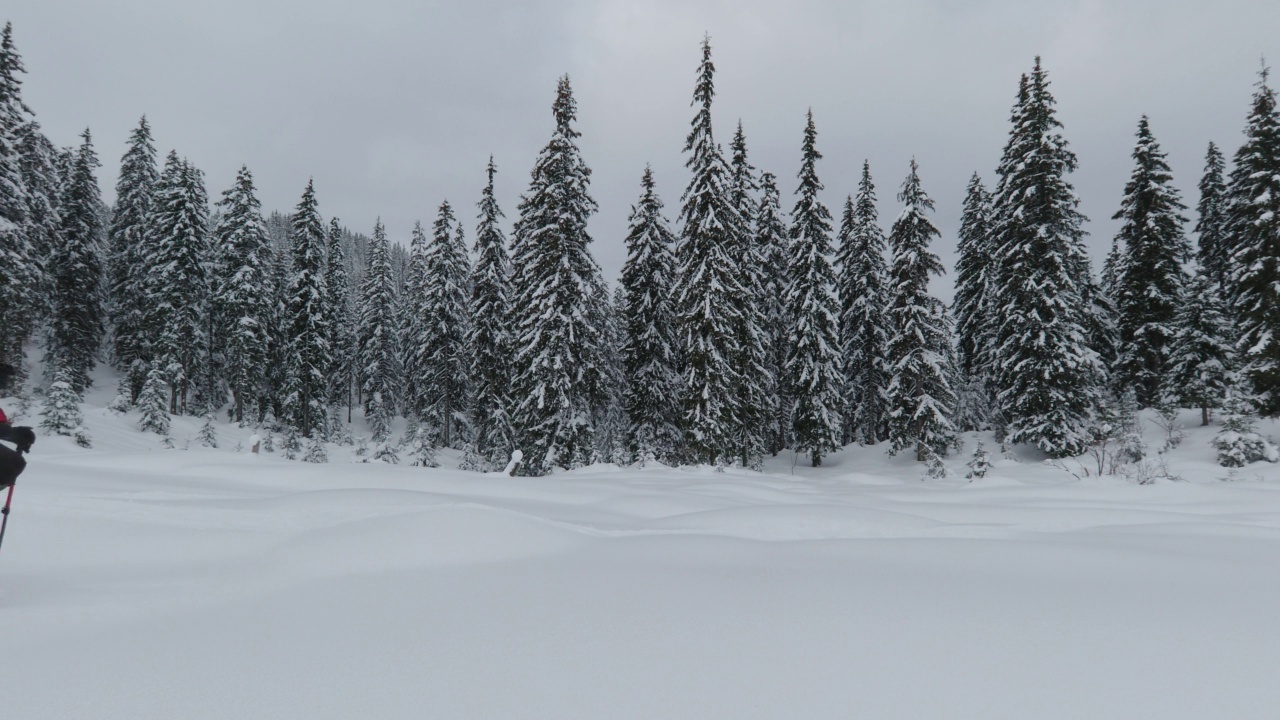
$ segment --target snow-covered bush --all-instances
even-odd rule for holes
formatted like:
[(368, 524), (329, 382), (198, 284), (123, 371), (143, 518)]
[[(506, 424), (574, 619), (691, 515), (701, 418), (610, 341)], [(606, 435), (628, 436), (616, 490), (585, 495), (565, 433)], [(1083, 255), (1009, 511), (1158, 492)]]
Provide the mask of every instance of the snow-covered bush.
[(1269, 462), (1280, 462), (1280, 449), (1256, 432), (1256, 419), (1252, 405), (1241, 393), (1230, 391), (1224, 403), (1222, 428), (1213, 441), (1219, 464), (1225, 467), (1238, 468), (1254, 462), (1265, 460)]
[(214, 421), (214, 414), (211, 412), (206, 414), (204, 422), (198, 434), (198, 438), (203, 446), (211, 448), (217, 448), (218, 444), (216, 428)]
[(438, 434), (432, 426), (424, 425), (417, 428), (410, 446), (410, 452), (412, 459), (412, 465), (420, 467), (439, 467), (437, 456)]
[(310, 463), (327, 463), (328, 459), (326, 447), (321, 432), (317, 430), (312, 435), (306, 449), (303, 460)]
[(262, 438), (261, 449), (264, 452), (271, 453), (275, 453), (275, 443), (273, 434), (270, 432), (266, 432), (264, 437)]
[(390, 464), (399, 464), (400, 459), (392, 443), (388, 442), (381, 442), (374, 452), (371, 459), (374, 461)]
[(947, 477), (949, 473), (939, 453), (930, 450), (926, 459), (926, 475), (928, 478), (939, 479)]
[(970, 460), (967, 464), (969, 471), (966, 475), (967, 479), (983, 478), (990, 469), (992, 465), (991, 454), (980, 440), (976, 445), (972, 456)]
[(367, 437), (361, 436), (356, 442), (354, 453), (357, 457), (364, 457), (368, 456), (370, 449), (369, 444), (369, 440)]
[(468, 442), (463, 444), (462, 450), (463, 454), (459, 464), (459, 470), (475, 472), (486, 472), (491, 468), (490, 464), (476, 452), (475, 447), (472, 443)]
[(288, 426), (282, 446), (283, 448), (284, 458), (292, 460), (296, 459), (303, 448), (296, 428), (292, 426)]
[(118, 415), (122, 415), (126, 413), (133, 407), (127, 395), (123, 394), (117, 394), (107, 406), (108, 410)]

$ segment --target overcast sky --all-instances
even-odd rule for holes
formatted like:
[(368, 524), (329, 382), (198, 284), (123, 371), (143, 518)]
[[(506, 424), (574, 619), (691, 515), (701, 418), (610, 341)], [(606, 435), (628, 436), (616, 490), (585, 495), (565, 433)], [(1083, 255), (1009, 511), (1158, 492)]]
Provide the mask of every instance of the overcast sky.
[(895, 195), (914, 155), (925, 187), (937, 202), (938, 250), (950, 267), (965, 184), (976, 169), (991, 186), (1020, 74), (1041, 54), (1080, 168), (1073, 178), (1086, 213), (1095, 259), (1109, 247), (1139, 116), (1148, 114), (1188, 205), (1193, 207), (1207, 141), (1215, 140), (1229, 157), (1238, 146), (1261, 57), (1280, 58), (1280, 1), (906, 0), (816, 2), (741, 0), (498, 2), (222, 0), (197, 4), (170, 0), (9, 0), (4, 7), (26, 65), (24, 97), (56, 144), (71, 145), (88, 125), (104, 163), (99, 177), (109, 203), (128, 133), (146, 113), (162, 156), (172, 147), (205, 171), (211, 196), (217, 199), (243, 163), (253, 170), (264, 209), (292, 210), (310, 176), (314, 178), (322, 213), (367, 234), (381, 215), (392, 238), (406, 243), (414, 219), (428, 224), (446, 197), (468, 220), (468, 237), (490, 152), (499, 164), (498, 192), (510, 222), (537, 153), (550, 136), (555, 79), (568, 72), (578, 101), (580, 141), (601, 210), (591, 224), (595, 255), (611, 280), (624, 261), (626, 223), (645, 162), (651, 163), (672, 221), (687, 178), (682, 155), (701, 37), (711, 34), (718, 92), (713, 112), (718, 138), (725, 145), (741, 117), (754, 165), (780, 176), (785, 208), (791, 207), (806, 109), (815, 112), (826, 201), (836, 216), (845, 196), (854, 191), (863, 158), (870, 160), (886, 229), (899, 210)]

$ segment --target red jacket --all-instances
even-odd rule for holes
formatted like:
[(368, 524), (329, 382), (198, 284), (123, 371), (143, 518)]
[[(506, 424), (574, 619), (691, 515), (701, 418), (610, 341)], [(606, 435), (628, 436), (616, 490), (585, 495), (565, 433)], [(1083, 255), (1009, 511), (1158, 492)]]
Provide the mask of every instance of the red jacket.
[(0, 423), (7, 423), (8, 421), (2, 409), (0, 409)]

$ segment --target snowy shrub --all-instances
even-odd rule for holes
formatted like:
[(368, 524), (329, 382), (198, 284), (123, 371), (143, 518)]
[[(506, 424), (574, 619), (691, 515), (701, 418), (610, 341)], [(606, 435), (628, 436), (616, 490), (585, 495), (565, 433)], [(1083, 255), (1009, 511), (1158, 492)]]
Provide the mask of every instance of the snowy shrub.
[(409, 449), (412, 459), (412, 465), (420, 467), (439, 467), (437, 458), (438, 434), (432, 426), (424, 425), (417, 429)]
[(369, 439), (363, 436), (361, 436), (356, 442), (354, 454), (359, 457), (366, 457), (369, 453)]
[(44, 419), (39, 426), (53, 433), (65, 436), (72, 436), (83, 423), (83, 418), (80, 408), (80, 396), (73, 388), (69, 380), (69, 374), (63, 370), (59, 370), (56, 375), (57, 379), (49, 387), (43, 407)]
[(175, 446), (173, 441), (171, 437), (167, 435), (162, 437), (161, 442), (162, 447), (169, 449), (173, 449)]
[(1229, 392), (1223, 406), (1223, 427), (1213, 441), (1219, 464), (1224, 467), (1237, 468), (1255, 462), (1263, 460), (1274, 462), (1280, 461), (1280, 453), (1275, 446), (1256, 432), (1256, 420), (1253, 408), (1246, 398), (1235, 392)]
[(168, 387), (159, 370), (152, 369), (148, 375), (138, 399), (137, 407), (140, 412), (139, 427), (143, 432), (152, 432), (167, 436), (170, 429), (170, 417), (168, 411)]
[(289, 426), (286, 431), (285, 437), (282, 445), (285, 459), (296, 460), (302, 449), (302, 445), (296, 428)]
[(419, 426), (419, 422), (414, 416), (410, 415), (407, 419), (405, 430), (397, 444), (401, 448), (410, 448), (414, 447), (417, 441)]
[(969, 471), (966, 475), (967, 479), (983, 478), (990, 469), (992, 465), (991, 453), (987, 451), (983, 443), (979, 441), (976, 446), (970, 460), (967, 464)]
[(127, 395), (123, 394), (117, 394), (107, 406), (108, 410), (118, 415), (122, 415), (126, 413), (133, 407)]
[(274, 453), (275, 449), (275, 443), (273, 434), (271, 432), (267, 432), (261, 442), (261, 449), (263, 452)]
[(392, 443), (388, 442), (381, 442), (373, 454), (371, 460), (391, 464), (399, 464), (400, 459)]
[(74, 441), (79, 447), (86, 448), (91, 448), (91, 438), (87, 428), (82, 425), (74, 429), (72, 434)]
[(478, 454), (473, 444), (468, 442), (463, 444), (463, 454), (459, 464), (459, 470), (475, 472), (485, 472), (491, 469), (491, 465)]
[(322, 434), (318, 431), (313, 433), (303, 458), (304, 462), (315, 463), (328, 463), (328, 458), (326, 449)]
[(939, 479), (947, 477), (949, 473), (942, 459), (942, 455), (931, 450), (927, 450), (927, 456), (925, 460), (926, 466), (926, 477), (934, 479)]
[(211, 448), (217, 448), (218, 444), (216, 431), (216, 427), (214, 423), (214, 414), (211, 412), (205, 415), (205, 421), (198, 434), (198, 438), (203, 446)]
[(1177, 421), (1178, 407), (1173, 402), (1163, 401), (1157, 407), (1158, 414), (1156, 422), (1165, 435), (1165, 441), (1161, 452), (1178, 447), (1185, 438), (1181, 423)]

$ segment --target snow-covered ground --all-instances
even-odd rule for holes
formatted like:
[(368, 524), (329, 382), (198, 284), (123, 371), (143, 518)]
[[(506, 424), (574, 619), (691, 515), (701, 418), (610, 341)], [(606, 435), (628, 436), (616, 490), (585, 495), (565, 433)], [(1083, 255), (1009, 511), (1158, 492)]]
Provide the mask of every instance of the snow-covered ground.
[(1280, 717), (1280, 466), (1256, 463), (1225, 482), (1195, 413), (1187, 413), (1188, 439), (1170, 454), (1169, 469), (1184, 481), (1081, 477), (1030, 458), (1000, 460), (987, 479), (964, 480), (968, 448), (952, 459), (955, 477), (925, 481), (921, 465), (871, 448), (848, 448), (817, 470), (776, 457), (763, 474), (734, 470), (594, 467), (544, 478), (513, 478), (452, 470), (352, 463), (347, 448), (332, 448), (333, 464), (315, 465), (234, 451), (252, 432), (220, 424), (222, 450), (199, 448), (197, 420), (174, 419), (174, 450), (91, 401), (85, 412), (95, 448), (77, 449), (68, 438), (40, 437), (18, 489), (0, 560), (0, 716), (6, 720), (541, 718), (560, 720), (800, 718), (1236, 719)]

